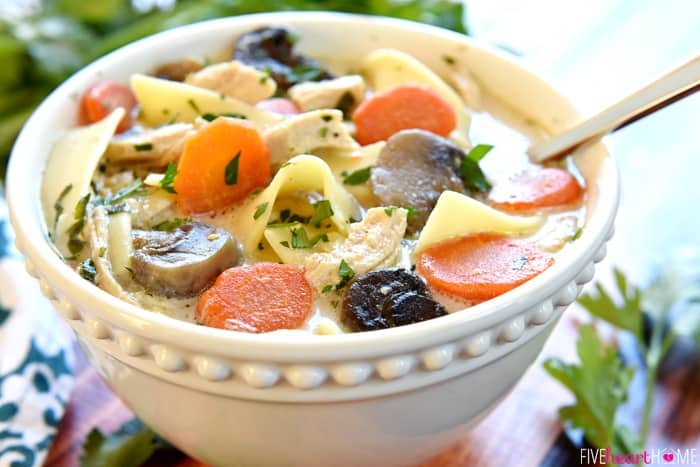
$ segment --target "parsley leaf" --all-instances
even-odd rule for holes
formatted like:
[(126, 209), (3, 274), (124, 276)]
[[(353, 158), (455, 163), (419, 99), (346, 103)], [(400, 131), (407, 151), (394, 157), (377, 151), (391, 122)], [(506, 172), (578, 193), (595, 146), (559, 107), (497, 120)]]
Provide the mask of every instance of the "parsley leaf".
[(138, 152), (149, 151), (153, 150), (153, 144), (151, 143), (144, 143), (142, 144), (136, 144), (134, 145), (134, 149)]
[[(96, 279), (96, 274), (97, 274), (96, 270), (95, 265), (92, 259), (88, 258), (83, 262), (79, 265), (78, 270), (79, 275), (84, 279), (94, 284)], [(103, 256), (103, 252), (102, 254), (99, 256)]]
[(491, 187), (484, 174), (479, 166), (479, 161), (494, 147), (491, 145), (479, 144), (470, 150), (463, 158), (460, 165), (459, 173), (462, 179), (465, 188), (472, 191), (485, 192)]
[(617, 289), (617, 293), (621, 296), (622, 302), (618, 305), (603, 287), (600, 283), (596, 283), (597, 295), (585, 294), (578, 298), (578, 302), (591, 314), (617, 327), (631, 332), (641, 341), (643, 340), (642, 319), (642, 308), (641, 310), (642, 296), (641, 291), (637, 288), (633, 286), (629, 286), (624, 275), (619, 269), (615, 269), (614, 272)]
[(156, 450), (169, 450), (173, 447), (135, 417), (112, 434), (106, 436), (97, 429), (93, 429), (88, 435), (83, 445), (83, 453), (80, 459), (80, 467), (138, 467), (151, 457)]
[(71, 190), (73, 186), (71, 183), (62, 190), (54, 204), (55, 215), (54, 224), (54, 230), (56, 229), (56, 225), (60, 216), (63, 214), (64, 208), (62, 202), (65, 197)]
[(142, 179), (136, 179), (130, 184), (117, 191), (117, 193), (112, 196), (105, 199), (97, 204), (104, 205), (109, 205), (118, 203), (129, 197), (144, 194), (146, 193), (146, 190), (142, 188)]
[(210, 122), (220, 117), (226, 117), (242, 119), (247, 119), (247, 116), (243, 114), (237, 113), (222, 113), (218, 114), (212, 113), (206, 113), (202, 115), (201, 114), (201, 118), (209, 122)]
[(419, 211), (410, 206), (406, 205), (407, 206), (403, 206), (403, 209), (407, 210), (407, 215), (408, 217), (412, 217), (416, 216), (420, 214)]
[(285, 72), (285, 77), (289, 83), (298, 83), (308, 81), (315, 81), (320, 79), (323, 75), (324, 70), (320, 67), (303, 64), (304, 65), (299, 65)]
[(174, 219), (161, 222), (152, 227), (155, 231), (165, 231), (169, 232), (174, 230), (186, 223), (193, 220), (189, 217), (185, 218), (174, 218)]
[(347, 185), (358, 185), (367, 182), (370, 178), (372, 166), (369, 166), (364, 168), (357, 170), (344, 177), (343, 183)]
[(355, 97), (347, 90), (339, 99), (335, 106), (335, 108), (339, 110), (343, 113), (344, 117), (349, 116), (349, 113), (352, 107), (355, 105), (356, 101)]
[(327, 219), (334, 215), (334, 212), (332, 208), (330, 200), (322, 200), (318, 202), (313, 204), (314, 212), (309, 222), (313, 226), (318, 228), (323, 220)]
[(262, 203), (257, 206), (253, 216), (254, 220), (256, 220), (261, 216), (264, 214), (268, 207), (269, 203), (270, 202), (265, 202), (263, 203)]
[(560, 416), (571, 423), (575, 427), (583, 430), (586, 438), (596, 448), (612, 447), (614, 452), (618, 453), (622, 452), (627, 453), (629, 443), (620, 443), (621, 437), (629, 441), (631, 432), (615, 425), (615, 414), (618, 408), (627, 398), (627, 391), (634, 374), (634, 369), (624, 367), (614, 347), (603, 347), (592, 325), (581, 326), (577, 349), (581, 365), (567, 364), (557, 358), (549, 358), (544, 365), (547, 372), (573, 393), (576, 398), (575, 404), (560, 408)]
[(177, 167), (174, 163), (169, 163), (166, 170), (164, 176), (160, 182), (160, 185), (163, 190), (169, 193), (176, 194), (176, 192), (173, 186), (174, 181), (177, 174)]
[(85, 224), (85, 220), (87, 207), (91, 194), (89, 193), (78, 200), (73, 213), (75, 222), (66, 230), (69, 237), (67, 244), (68, 249), (74, 256), (81, 252), (84, 247), (85, 243), (81, 238), (83, 228)]
[(194, 100), (194, 99), (191, 98), (187, 100), (188, 105), (198, 114), (202, 113), (201, 112), (198, 106)]
[(326, 233), (320, 234), (310, 239), (309, 238), (307, 233), (304, 228), (299, 228), (291, 231), (291, 248), (298, 249), (312, 248), (321, 240), (328, 242), (328, 237)]
[(335, 286), (336, 290), (337, 290), (345, 286), (355, 275), (355, 273), (351, 266), (343, 259), (342, 259), (338, 269), (338, 273), (341, 279), (341, 281)]
[(228, 185), (233, 185), (237, 184), (238, 178), (239, 158), (240, 160), (241, 151), (238, 151), (231, 161), (227, 165), (225, 169), (225, 183)]

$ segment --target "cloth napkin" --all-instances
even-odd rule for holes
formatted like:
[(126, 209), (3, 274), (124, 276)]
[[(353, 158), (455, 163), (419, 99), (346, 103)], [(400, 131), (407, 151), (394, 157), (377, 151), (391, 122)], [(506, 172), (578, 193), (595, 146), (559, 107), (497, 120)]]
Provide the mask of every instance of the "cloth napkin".
[(69, 336), (49, 302), (41, 295), (37, 282), (26, 273), (22, 259), (13, 246), (14, 242), (10, 228), (5, 201), (0, 191), (0, 466), (29, 467), (41, 465), (56, 433), (73, 385), (72, 369), (73, 355)]

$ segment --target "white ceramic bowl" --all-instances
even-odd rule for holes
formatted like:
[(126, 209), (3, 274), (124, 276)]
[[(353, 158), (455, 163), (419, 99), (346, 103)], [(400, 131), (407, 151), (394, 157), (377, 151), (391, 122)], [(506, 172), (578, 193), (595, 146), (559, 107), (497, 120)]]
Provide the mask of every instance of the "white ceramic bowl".
[(427, 322), (376, 332), (330, 336), (251, 335), (192, 325), (128, 305), (84, 281), (55, 255), (46, 237), (39, 199), (42, 168), (52, 145), (62, 132), (75, 125), (77, 96), (100, 76), (126, 82), (131, 73), (146, 71), (155, 64), (190, 56), (203, 56), (221, 50), (243, 32), (267, 24), (289, 25), (301, 34), (300, 48), (314, 56), (358, 59), (377, 47), (393, 47), (410, 53), (439, 72), (446, 71), (443, 53), (465, 61), (484, 88), (551, 132), (559, 131), (579, 117), (572, 106), (552, 87), (513, 58), (462, 35), (427, 26), (392, 19), (324, 13), (275, 13), (228, 18), (175, 29), (129, 45), (84, 68), (49, 96), (26, 124), (15, 146), (8, 173), (8, 201), (19, 250), (25, 254), (27, 270), (40, 281), (42, 291), (69, 322), (93, 365), (116, 393), (150, 426), (188, 454), (217, 466), (271, 466), (409, 465), (418, 463), (454, 443), (505, 396), (537, 356), (562, 311), (574, 301), (583, 284), (591, 280), (595, 263), (604, 256), (618, 202), (617, 170), (602, 143), (590, 147), (576, 159), (588, 186), (588, 221), (582, 235), (551, 268), (519, 288), (470, 309)]

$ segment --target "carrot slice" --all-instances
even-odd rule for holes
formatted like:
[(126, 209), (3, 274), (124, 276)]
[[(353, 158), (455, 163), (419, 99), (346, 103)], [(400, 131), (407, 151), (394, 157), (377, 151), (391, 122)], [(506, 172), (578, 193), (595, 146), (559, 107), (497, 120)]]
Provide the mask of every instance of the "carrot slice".
[(262, 262), (249, 266), (231, 268), (220, 274), (212, 287), (201, 295), (195, 313), (195, 319), (206, 326), (251, 333), (262, 333), (282, 329), (296, 329), (302, 325), (311, 312), (313, 295), (311, 286), (305, 278), (303, 269), (292, 265)]
[(283, 98), (271, 98), (260, 101), (256, 105), (256, 107), (273, 112), (284, 115), (295, 115), (301, 113), (297, 107), (291, 100)]
[(270, 177), (270, 158), (266, 145), (257, 130), (249, 123), (226, 118), (217, 118), (210, 124), (200, 130), (186, 141), (178, 166), (174, 187), (177, 193), (177, 201), (180, 208), (187, 214), (205, 213), (224, 208), (242, 200), (255, 189), (266, 185)]
[(521, 213), (541, 209), (571, 206), (580, 203), (583, 198), (584, 190), (570, 172), (559, 168), (547, 167), (538, 170), (536, 169), (523, 171), (501, 183), (496, 183), (489, 194), (489, 201), (495, 208), (510, 212)]
[(498, 296), (535, 277), (554, 263), (553, 257), (533, 244), (499, 234), (487, 233), (480, 233), (442, 242), (426, 250), (421, 256), (417, 265), (417, 272), (423, 276), (431, 287), (440, 292), (470, 301), (480, 302)]
[(354, 112), (352, 118), (356, 128), (356, 139), (360, 144), (365, 145), (388, 139), (394, 134), (405, 129), (422, 129), (446, 137), (455, 129), (457, 122), (455, 111), (450, 104), (436, 92), (428, 87), (415, 84), (402, 84), (375, 95), (361, 103)]
[(115, 108), (122, 107), (126, 111), (124, 116), (117, 127), (118, 134), (132, 127), (132, 112), (137, 105), (137, 101), (134, 95), (131, 91), (128, 86), (122, 84), (109, 81), (99, 81), (90, 86), (82, 95), (80, 103), (80, 113), (79, 117), (81, 124), (90, 124), (101, 120), (111, 113)]

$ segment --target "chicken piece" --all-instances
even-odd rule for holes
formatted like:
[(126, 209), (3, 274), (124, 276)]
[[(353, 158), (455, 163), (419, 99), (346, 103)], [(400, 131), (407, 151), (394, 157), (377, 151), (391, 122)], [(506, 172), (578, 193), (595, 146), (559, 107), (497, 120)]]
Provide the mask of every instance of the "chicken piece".
[(183, 150), (186, 136), (194, 126), (186, 123), (176, 123), (153, 129), (146, 129), (142, 131), (120, 135), (113, 137), (104, 155), (104, 159), (110, 163), (121, 165), (143, 164), (152, 167), (164, 167), (171, 163), (177, 162)]
[(302, 112), (319, 109), (330, 108), (337, 108), (347, 113), (364, 99), (366, 86), (362, 77), (358, 75), (349, 75), (334, 79), (315, 82), (305, 82), (297, 84), (290, 88), (288, 92), (290, 97)]
[(331, 252), (323, 253), (316, 253), (308, 256), (304, 264), (306, 278), (316, 290), (321, 291), (325, 286), (340, 284), (342, 279), (339, 274), (339, 265), (343, 259), (353, 270), (358, 277), (372, 270), (386, 268), (393, 266), (397, 263), (401, 249), (401, 244), (407, 225), (407, 211), (403, 209), (392, 209), (380, 207), (369, 209), (361, 222), (350, 224), (348, 237), (342, 241), (335, 244)]
[(263, 136), (270, 153), (271, 163), (275, 165), (280, 165), (295, 155), (311, 153), (318, 148), (334, 148), (350, 150), (355, 150), (359, 146), (350, 135), (347, 128), (342, 120), (343, 116), (341, 111), (332, 109), (325, 109), (312, 111), (291, 117), (265, 131)]
[(577, 217), (572, 215), (560, 217), (551, 222), (538, 234), (538, 238), (535, 243), (544, 250), (551, 252), (555, 252), (561, 249), (567, 243), (573, 240), (576, 236), (578, 229), (578, 221)]
[(215, 91), (229, 97), (237, 99), (250, 104), (254, 104), (275, 94), (277, 86), (274, 80), (266, 73), (234, 60), (229, 62), (219, 63), (208, 66), (199, 71), (189, 74), (184, 83)]

